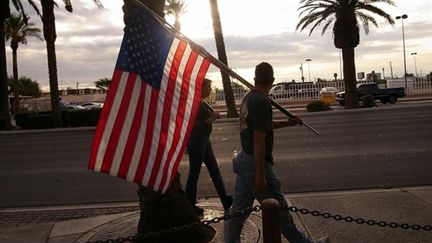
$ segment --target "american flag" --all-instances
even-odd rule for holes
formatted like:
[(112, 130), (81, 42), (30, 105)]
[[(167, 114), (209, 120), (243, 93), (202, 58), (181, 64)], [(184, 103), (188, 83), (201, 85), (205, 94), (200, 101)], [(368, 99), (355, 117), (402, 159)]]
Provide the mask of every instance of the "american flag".
[(202, 83), (210, 64), (209, 60), (191, 48), (191, 43), (177, 36), (169, 29), (147, 9), (135, 1), (125, 1), (125, 26), (123, 39), (110, 87), (94, 137), (88, 167), (92, 170), (98, 171), (122, 178), (142, 185), (159, 192), (166, 192), (173, 180), (184, 152), (186, 144), (198, 110)]

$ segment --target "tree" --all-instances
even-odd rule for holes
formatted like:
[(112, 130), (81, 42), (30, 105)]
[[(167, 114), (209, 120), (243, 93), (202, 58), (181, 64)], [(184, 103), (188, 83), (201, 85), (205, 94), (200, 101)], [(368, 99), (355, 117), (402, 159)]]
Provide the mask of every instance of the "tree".
[(333, 29), (333, 34), (334, 44), (336, 48), (342, 49), (343, 63), (343, 72), (346, 95), (346, 108), (352, 109), (358, 107), (358, 103), (356, 85), (355, 56), (354, 50), (360, 42), (360, 32), (359, 23), (361, 23), (366, 34), (368, 34), (370, 23), (378, 28), (377, 20), (367, 12), (383, 17), (389, 24), (394, 25), (394, 21), (391, 16), (372, 4), (379, 3), (386, 3), (390, 5), (395, 5), (392, 0), (300, 0), (303, 5), (298, 8), (302, 17), (297, 25), (296, 29), (302, 31), (308, 26), (312, 24), (309, 35), (321, 24), (324, 24), (321, 34), (323, 35), (331, 24), (334, 22)]
[[(213, 27), (216, 44), (217, 51), (218, 55), (218, 59), (228, 67), (228, 64), (225, 46), (224, 42), (222, 29), (219, 12), (217, 0), (209, 0), (210, 2), (211, 14), (213, 22)], [(231, 84), (230, 78), (227, 72), (221, 70), (221, 74), (225, 96), (225, 100), (227, 108), (227, 117), (238, 117), (238, 115), (235, 104), (235, 100)]]
[(183, 0), (167, 0), (167, 4), (168, 3), (165, 7), (165, 11), (167, 15), (174, 15), (175, 19), (174, 28), (178, 31), (180, 31), (181, 27), (180, 16), (184, 13), (186, 12), (186, 5)]
[[(0, 102), (0, 120), (4, 120), (5, 125), (8, 130), (12, 129), (13, 127), (11, 123), (9, 109), (8, 86), (8, 80), (6, 58), (6, 52), (5, 39), (5, 32), (3, 27), (6, 20), (10, 17), (10, 13), (9, 0), (0, 0), (0, 41)], [(19, 0), (12, 0), (13, 5), (15, 6), (16, 10), (21, 11), (25, 15), (23, 7)], [(37, 7), (32, 0), (27, 0), (39, 15), (40, 15), (39, 11)]]
[(41, 36), (41, 30), (36, 27), (34, 23), (28, 21), (29, 18), (20, 14), (12, 14), (10, 18), (5, 22), (5, 33), (6, 41), (10, 40), (10, 46), (12, 50), (13, 60), (13, 75), (14, 85), (12, 85), (14, 92), (14, 113), (19, 112), (20, 106), (19, 102), (20, 102), (19, 96), (20, 94), (20, 86), (18, 80), (18, 73), (17, 50), (20, 44), (27, 44), (27, 37), (35, 37), (42, 41), (43, 39)]
[(104, 92), (108, 91), (111, 81), (111, 79), (106, 78), (102, 78), (97, 81), (93, 83), (95, 83), (95, 87), (103, 91)]
[[(36, 98), (40, 97), (42, 93), (38, 82), (32, 80), (32, 79), (25, 76), (21, 76), (18, 80), (20, 94), (24, 96), (32, 96), (30, 97)], [(10, 77), (8, 80), (9, 86), (12, 87), (13, 87), (14, 83), (14, 78)]]
[[(61, 114), (58, 85), (57, 66), (55, 45), (56, 37), (56, 30), (55, 21), (54, 6), (58, 6), (57, 5), (54, 0), (40, 0), (42, 8), (42, 12), (43, 34), (46, 42), (47, 54), (48, 68), (50, 88), (51, 103), (53, 115), (57, 127), (61, 125)], [(65, 5), (65, 9), (69, 12), (73, 13), (73, 8), (70, 0), (63, 0)], [(100, 1), (94, 0), (95, 3), (100, 7), (102, 7)]]

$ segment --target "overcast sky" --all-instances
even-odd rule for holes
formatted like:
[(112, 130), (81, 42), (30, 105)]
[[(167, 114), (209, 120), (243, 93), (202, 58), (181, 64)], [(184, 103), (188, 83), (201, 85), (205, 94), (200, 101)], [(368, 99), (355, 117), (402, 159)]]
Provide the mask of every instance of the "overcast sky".
[[(276, 82), (296, 80), (300, 81), (301, 75), (300, 66), (302, 62), (306, 81), (309, 79), (309, 69), (312, 81), (318, 78), (332, 79), (335, 72), (340, 78), (340, 51), (334, 47), (331, 30), (322, 36), (320, 27), (309, 37), (309, 30), (298, 32), (294, 29), (299, 20), (297, 8), (301, 5), (295, 0), (218, 0), (229, 66), (247, 80), (252, 81), (254, 66), (261, 61), (268, 61), (274, 66)], [(99, 78), (111, 78), (123, 34), (123, 25), (122, 0), (100, 0), (104, 5), (104, 9), (98, 9), (92, 0), (73, 0), (74, 13), (66, 13), (62, 1), (56, 11), (57, 38), (56, 45), (59, 84), (60, 88), (75, 87), (79, 82), (79, 87), (92, 87)], [(395, 20), (396, 24), (392, 26), (376, 16), (380, 28), (371, 27), (368, 35), (361, 29), (359, 46), (355, 49), (356, 59), (356, 71), (368, 73), (372, 71), (390, 76), (392, 67), (393, 75), (401, 77), (403, 72), (402, 20)], [(395, 0), (397, 6), (377, 5), (394, 17), (407, 13), (408, 18), (404, 20), (407, 70), (408, 73), (415, 73), (415, 61), (418, 75), (432, 72), (432, 21), (430, 15), (432, 8), (429, 0)], [(205, 48), (213, 55), (217, 57), (208, 0), (184, 0), (188, 4), (187, 11), (182, 18), (182, 32), (188, 37)], [(18, 51), (19, 75), (29, 77), (37, 81), (44, 90), (49, 89), (45, 42), (30, 38), (27, 45), (20, 45)], [(219, 86), (221, 78), (217, 69), (212, 67), (207, 75)], [(12, 64), (11, 49), (7, 48), (8, 75), (12, 75)], [(42, 23), (28, 7), (27, 12), (32, 16), (30, 20), (42, 29)], [(312, 59), (308, 64), (305, 59)]]

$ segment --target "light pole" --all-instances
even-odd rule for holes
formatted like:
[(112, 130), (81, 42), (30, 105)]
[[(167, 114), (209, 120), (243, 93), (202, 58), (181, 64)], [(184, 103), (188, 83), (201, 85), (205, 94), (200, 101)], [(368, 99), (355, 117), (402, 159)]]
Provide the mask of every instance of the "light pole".
[(310, 67), (310, 62), (313, 60), (309, 58), (305, 60), (308, 64), (308, 68), (309, 78), (309, 82), (311, 82)]
[(303, 83), (304, 81), (304, 77), (303, 68), (303, 64), (302, 62), (300, 67), (301, 73), (301, 79)]
[(342, 53), (342, 49), (339, 50), (339, 55), (340, 69), (340, 75), (339, 75), (341, 80), (343, 80), (343, 77), (342, 72), (343, 74), (342, 69), (342, 57), (341, 59), (342, 56), (341, 51)]
[(416, 58), (417, 52), (412, 53), (410, 54), (414, 57), (415, 67), (416, 77), (418, 77), (417, 67), (416, 62)]
[(405, 44), (404, 27), (404, 22), (403, 20), (408, 18), (407, 14), (404, 14), (400, 16), (396, 16), (397, 21), (398, 20), (401, 19), (402, 25), (402, 31), (403, 45), (404, 63), (404, 73), (405, 85), (405, 89), (407, 92), (407, 80), (406, 61)]

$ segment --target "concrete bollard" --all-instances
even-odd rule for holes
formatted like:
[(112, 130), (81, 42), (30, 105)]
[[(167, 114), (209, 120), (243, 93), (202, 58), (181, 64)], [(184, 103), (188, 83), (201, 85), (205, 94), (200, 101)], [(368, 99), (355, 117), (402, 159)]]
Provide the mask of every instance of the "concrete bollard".
[(276, 199), (271, 198), (263, 200), (262, 205), (262, 215), (263, 237), (263, 243), (281, 243), (280, 219), (279, 211), (280, 209), (280, 204)]

